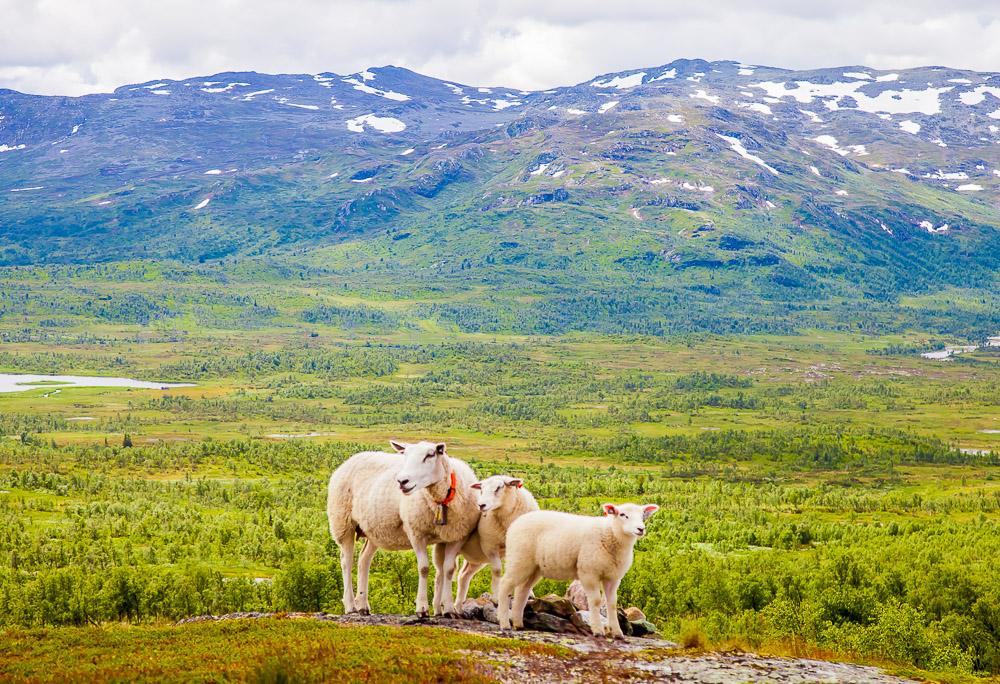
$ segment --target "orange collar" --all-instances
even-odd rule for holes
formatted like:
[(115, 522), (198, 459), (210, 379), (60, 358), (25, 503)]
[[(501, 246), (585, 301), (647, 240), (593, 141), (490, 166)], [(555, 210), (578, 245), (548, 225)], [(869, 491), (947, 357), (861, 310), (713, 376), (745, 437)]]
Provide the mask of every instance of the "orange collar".
[(450, 480), (450, 487), (444, 500), (436, 503), (442, 506), (446, 506), (454, 500), (457, 490), (457, 484), (455, 471), (452, 470)]

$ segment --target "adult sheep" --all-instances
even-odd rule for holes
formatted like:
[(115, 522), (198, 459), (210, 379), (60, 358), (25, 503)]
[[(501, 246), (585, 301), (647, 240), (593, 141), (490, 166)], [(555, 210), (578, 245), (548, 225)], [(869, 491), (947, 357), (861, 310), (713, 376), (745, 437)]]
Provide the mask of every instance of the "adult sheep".
[[(421, 618), (428, 615), (427, 587), (429, 570), (428, 545), (443, 545), (442, 565), (435, 570), (446, 581), (441, 597), (435, 592), (435, 609), (454, 614), (451, 586), (458, 551), (478, 523), (479, 509), (470, 486), (477, 479), (468, 464), (447, 455), (445, 444), (422, 441), (414, 444), (389, 442), (398, 454), (382, 452), (362, 452), (354, 455), (334, 471), (329, 482), (327, 510), (331, 534), (340, 548), (344, 587), (343, 601), (346, 612), (369, 613), (368, 590), (369, 569), (376, 550), (413, 550), (416, 555), (419, 574), (416, 612)], [(352, 569), (356, 537), (365, 539), (358, 561), (357, 597), (353, 594)]]
[[(543, 577), (559, 580), (579, 579), (587, 596), (592, 631), (595, 636), (604, 634), (600, 611), (602, 591), (606, 600), (610, 637), (625, 638), (617, 619), (617, 591), (621, 580), (632, 564), (634, 545), (637, 539), (645, 535), (645, 521), (659, 509), (655, 504), (603, 504), (604, 517), (583, 516), (554, 511), (539, 511), (525, 514), (514, 521), (507, 534), (507, 566), (500, 584), (498, 600), (498, 616), (501, 629), (510, 629), (512, 609), (514, 628), (523, 628), (523, 614), (530, 590)], [(514, 593), (513, 609), (510, 602), (510, 593)]]
[[(498, 591), (506, 545), (506, 534), (511, 524), (522, 515), (539, 509), (537, 502), (529, 490), (523, 486), (523, 480), (505, 475), (494, 475), (470, 486), (478, 492), (477, 500), (481, 516), (475, 530), (462, 546), (460, 553), (465, 562), (458, 574), (456, 605), (461, 606), (467, 596), (469, 585), (474, 575), (488, 563), (491, 569), (491, 593), (495, 597)], [(444, 550), (440, 547), (435, 547), (435, 564)]]

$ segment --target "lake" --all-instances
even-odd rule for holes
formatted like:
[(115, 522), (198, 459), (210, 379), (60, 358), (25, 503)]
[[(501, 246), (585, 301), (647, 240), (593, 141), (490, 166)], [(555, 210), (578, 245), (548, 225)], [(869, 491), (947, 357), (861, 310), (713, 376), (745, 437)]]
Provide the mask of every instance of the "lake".
[(18, 374), (0, 373), (0, 393), (7, 393), (41, 389), (52, 389), (57, 391), (71, 387), (120, 387), (146, 389), (168, 389), (195, 386), (189, 383), (167, 383), (151, 382), (119, 377), (57, 375)]

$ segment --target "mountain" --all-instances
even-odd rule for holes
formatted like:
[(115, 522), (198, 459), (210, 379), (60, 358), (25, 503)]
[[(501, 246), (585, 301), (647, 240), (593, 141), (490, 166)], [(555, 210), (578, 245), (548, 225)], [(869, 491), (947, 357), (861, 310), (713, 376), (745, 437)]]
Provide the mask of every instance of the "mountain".
[[(155, 81), (76, 98), (0, 93), (0, 264), (84, 263), (144, 259), (216, 263), (223, 258), (294, 264), (370, 283), (496, 285), (479, 311), (470, 304), (441, 306), (438, 314), (463, 319), (466, 329), (572, 330), (599, 311), (635, 322), (682, 318), (689, 329), (788, 330), (806, 325), (898, 329), (901, 318), (933, 328), (995, 332), (1000, 239), (1000, 74), (932, 67), (887, 72), (856, 66), (800, 72), (728, 61), (679, 60), (662, 66), (601, 75), (584, 83), (534, 92), (447, 82), (388, 65), (355, 74), (276, 75), (229, 73), (178, 81)], [(532, 296), (555, 302), (554, 314), (525, 303)], [(636, 323), (613, 331), (656, 332), (664, 328)], [(952, 293), (950, 303), (923, 299)], [(876, 311), (859, 323), (857, 311)]]

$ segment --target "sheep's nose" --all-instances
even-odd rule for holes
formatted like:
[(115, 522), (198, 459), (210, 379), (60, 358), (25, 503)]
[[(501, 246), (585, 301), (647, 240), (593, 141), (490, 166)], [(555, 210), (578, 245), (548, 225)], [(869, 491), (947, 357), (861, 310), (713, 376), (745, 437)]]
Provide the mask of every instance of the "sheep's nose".
[(486, 504), (482, 503), (478, 505), (481, 511), (485, 511), (486, 509)]
[(643, 527), (639, 527), (638, 526), (637, 531), (639, 535), (643, 535), (645, 531), (645, 528)]
[(401, 487), (405, 487), (409, 482), (409, 479), (398, 479), (397, 481)]

